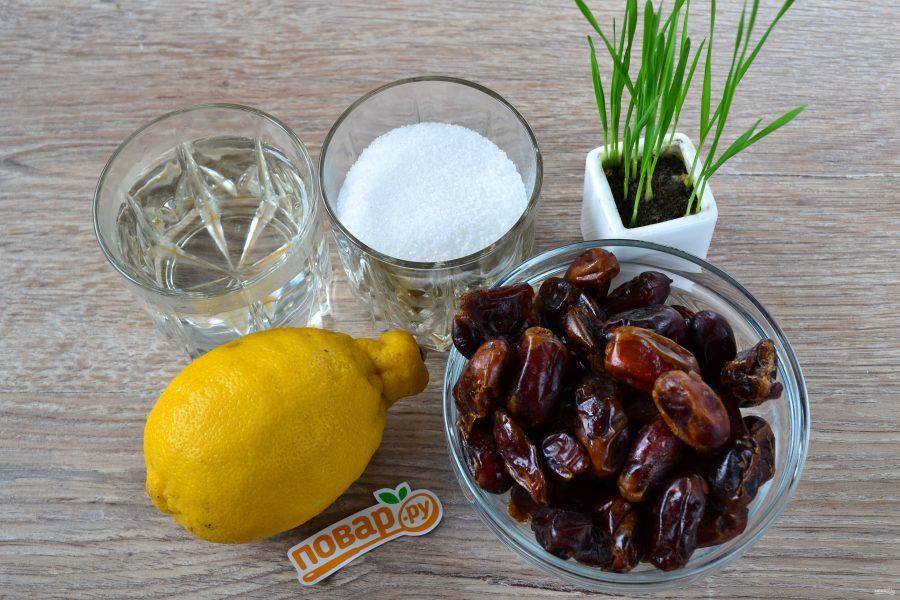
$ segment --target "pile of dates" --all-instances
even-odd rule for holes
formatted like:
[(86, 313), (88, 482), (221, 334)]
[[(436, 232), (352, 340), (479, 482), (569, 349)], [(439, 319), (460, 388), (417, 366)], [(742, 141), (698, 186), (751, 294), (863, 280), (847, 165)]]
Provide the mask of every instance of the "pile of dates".
[(527, 284), (464, 293), (452, 330), (454, 345), (470, 361), (453, 389), (459, 428), (471, 474), (481, 489), (498, 495), (510, 491), (509, 514), (521, 521), (529, 521), (539, 544), (550, 553), (610, 571), (626, 573), (643, 560), (664, 571), (683, 567), (697, 548), (721, 544), (741, 534), (747, 525), (748, 507), (760, 489), (775, 473), (775, 437), (769, 424), (758, 416), (743, 416), (741, 410), (781, 396), (782, 386), (776, 380), (776, 351), (770, 339), (738, 353), (732, 328), (723, 315), (666, 304), (672, 281), (664, 274), (648, 270), (610, 291), (620, 269), (615, 255), (596, 247), (581, 254), (563, 275), (545, 280), (537, 293)]

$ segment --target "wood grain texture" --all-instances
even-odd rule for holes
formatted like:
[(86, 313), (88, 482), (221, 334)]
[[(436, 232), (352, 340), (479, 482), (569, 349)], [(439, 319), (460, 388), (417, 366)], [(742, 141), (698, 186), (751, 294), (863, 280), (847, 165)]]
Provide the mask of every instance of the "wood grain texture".
[[(544, 188), (537, 226), (537, 251), (577, 240), (584, 156), (600, 140), (587, 63), (584, 20), (569, 2), (459, 0), (448, 4), (409, 0), (270, 2), (0, 1), (0, 462), (0, 598), (293, 597), (317, 594), (339, 598), (575, 597), (581, 593), (523, 564), (484, 527), (465, 503), (450, 469), (442, 435), (438, 383), (443, 373), (443, 357), (428, 358), (433, 381), (427, 392), (392, 409), (384, 443), (362, 478), (332, 507), (307, 526), (250, 546), (218, 546), (197, 541), (153, 509), (145, 495), (141, 437), (144, 416), (163, 385), (186, 361), (155, 333), (97, 247), (91, 227), (90, 202), (100, 169), (117, 144), (135, 128), (167, 110), (203, 101), (234, 101), (261, 107), (288, 122), (317, 155), (327, 130), (341, 111), (363, 92), (394, 79), (428, 72), (461, 76), (494, 88), (518, 107), (537, 133), (545, 158)], [(799, 120), (724, 167), (713, 183), (721, 215), (709, 258), (745, 284), (769, 309), (791, 339), (807, 376), (812, 406), (812, 442), (803, 480), (785, 514), (741, 560), (695, 586), (659, 598), (867, 598), (893, 595), (900, 587), (900, 437), (897, 432), (900, 391), (900, 209), (898, 205), (900, 102), (898, 29), (900, 11), (893, 0), (811, 0), (797, 4), (780, 25), (741, 88), (733, 119), (735, 127), (806, 102), (811, 107)], [(405, 539), (369, 554), (312, 591), (299, 587), (284, 552), (312, 530), (370, 504), (372, 489), (403, 480), (437, 491), (446, 507), (445, 522), (429, 536)], [(359, 336), (372, 330), (340, 277), (335, 292), (339, 326)], [(735, 31), (739, 1), (720, 1), (720, 41)], [(606, 23), (621, 10), (621, 1), (591, 2)], [(694, 135), (698, 102), (692, 98), (681, 129)], [(767, 19), (777, 3), (764, 2)]]

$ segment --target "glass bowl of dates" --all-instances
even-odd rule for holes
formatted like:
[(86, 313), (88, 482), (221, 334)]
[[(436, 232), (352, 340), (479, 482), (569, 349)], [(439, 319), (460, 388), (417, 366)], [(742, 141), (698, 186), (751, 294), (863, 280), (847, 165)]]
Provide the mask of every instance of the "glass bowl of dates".
[(703, 260), (671, 248), (633, 240), (600, 240), (569, 245), (535, 256), (507, 274), (492, 288), (465, 293), (453, 324), (454, 348), (449, 356), (443, 390), (444, 425), (451, 461), (464, 494), (490, 529), (527, 562), (582, 588), (622, 594), (651, 592), (682, 586), (718, 570), (744, 553), (781, 514), (799, 480), (809, 441), (809, 408), (804, 380), (795, 356), (781, 329), (758, 301), (730, 276)]

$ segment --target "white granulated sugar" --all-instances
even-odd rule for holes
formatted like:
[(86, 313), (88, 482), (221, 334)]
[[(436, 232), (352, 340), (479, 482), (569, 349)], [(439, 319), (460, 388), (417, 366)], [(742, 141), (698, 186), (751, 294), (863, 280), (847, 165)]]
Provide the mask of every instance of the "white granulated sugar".
[(527, 199), (524, 183), (514, 164), (498, 146), (478, 133), (465, 127), (443, 123), (427, 122), (398, 127), (376, 138), (360, 155), (348, 173), (336, 204), (337, 217), (350, 232), (365, 244), (387, 255), (406, 260), (430, 262), (454, 259), (476, 252), (496, 241), (513, 226), (525, 210)]

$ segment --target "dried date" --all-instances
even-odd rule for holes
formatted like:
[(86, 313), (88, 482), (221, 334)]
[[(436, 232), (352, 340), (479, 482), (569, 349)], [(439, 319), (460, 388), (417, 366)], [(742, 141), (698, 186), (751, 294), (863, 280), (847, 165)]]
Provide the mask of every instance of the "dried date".
[(681, 314), (685, 321), (686, 328), (688, 326), (691, 319), (696, 313), (691, 309), (683, 305), (673, 304), (669, 306)]
[(672, 280), (664, 274), (654, 271), (647, 271), (624, 283), (610, 292), (603, 307), (608, 314), (615, 314), (634, 309), (657, 304), (663, 304), (668, 297), (671, 290)]
[(631, 511), (622, 519), (610, 538), (610, 543), (612, 559), (608, 570), (620, 573), (630, 572), (639, 562), (642, 554), (641, 533), (638, 528), (640, 523), (639, 511)]
[(622, 403), (626, 413), (630, 426), (635, 430), (659, 416), (659, 412), (650, 396), (631, 390), (631, 394), (626, 392), (626, 396)]
[(563, 326), (563, 336), (569, 350), (577, 357), (586, 364), (590, 371), (594, 373), (603, 373), (603, 368), (605, 341), (604, 325), (602, 321), (583, 307), (575, 306), (570, 308), (566, 315)]
[(619, 274), (620, 268), (617, 258), (611, 253), (601, 248), (594, 248), (584, 252), (571, 263), (565, 274), (565, 279), (578, 286), (592, 295), (594, 299), (601, 302), (606, 299), (612, 280)]
[(547, 505), (547, 482), (541, 466), (537, 449), (531, 442), (524, 430), (515, 423), (505, 411), (497, 409), (494, 416), (494, 434), (497, 450), (506, 466), (507, 471), (514, 481), (524, 488), (537, 504)]
[(471, 358), (477, 350), (484, 342), (484, 338), (472, 319), (467, 315), (460, 314), (453, 319), (451, 327), (451, 338), (457, 350), (467, 359)]
[(669, 482), (660, 493), (652, 514), (652, 530), (648, 547), (648, 561), (661, 570), (668, 571), (685, 566), (696, 548), (697, 532), (707, 504), (707, 484), (698, 474), (688, 474), (676, 477)]
[(736, 345), (734, 333), (729, 322), (721, 314), (708, 310), (698, 311), (691, 319), (688, 328), (686, 346), (694, 355), (700, 365), (702, 377), (711, 385), (718, 386), (720, 374), (726, 362), (734, 359), (736, 355)]
[(504, 462), (497, 449), (491, 425), (488, 420), (478, 422), (464, 430), (462, 424), (458, 423), (463, 439), (467, 465), (478, 486), (489, 493), (500, 494), (508, 490), (513, 483), (507, 471)]
[(604, 331), (608, 335), (617, 328), (623, 326), (632, 326), (647, 329), (683, 345), (687, 330), (683, 316), (677, 310), (665, 305), (653, 305), (619, 313), (609, 317), (604, 327)]
[(595, 567), (603, 569), (607, 569), (611, 566), (613, 558), (611, 550), (610, 538), (606, 533), (601, 531), (595, 526), (592, 530), (588, 541), (586, 545), (574, 553), (573, 558), (579, 562)]
[(747, 507), (756, 496), (760, 483), (760, 452), (756, 441), (748, 434), (735, 440), (728, 450), (713, 462), (707, 476), (711, 496), (717, 507), (734, 512)]
[(485, 340), (501, 338), (513, 341), (527, 328), (534, 324), (533, 312), (534, 290), (530, 285), (524, 283), (498, 288), (471, 291), (462, 294), (460, 313), (455, 317), (451, 332), (458, 351), (468, 358)]
[(464, 423), (472, 423), (476, 420), (490, 415), (498, 401), (505, 395), (510, 373), (514, 360), (514, 353), (509, 343), (501, 339), (486, 341), (474, 354), (454, 387), (453, 394), (457, 408)]
[(542, 451), (547, 468), (559, 478), (565, 480), (570, 480), (587, 470), (590, 463), (588, 455), (576, 439), (570, 434), (566, 432), (560, 432), (547, 436), (542, 443)]
[(657, 378), (667, 371), (676, 370), (699, 372), (699, 367), (691, 352), (669, 339), (646, 329), (627, 326), (622, 326), (613, 331), (606, 346), (604, 364), (606, 373), (616, 379), (631, 386), (637, 390), (650, 394)]
[(730, 429), (729, 442), (732, 442), (738, 438), (747, 434), (748, 432), (737, 400), (725, 394), (719, 397), (725, 407), (729, 417)]
[(590, 509), (594, 517), (595, 523), (599, 528), (611, 536), (619, 526), (623, 518), (633, 510), (633, 504), (621, 497), (617, 491), (608, 491), (595, 498), (590, 505)]
[(591, 474), (598, 479), (612, 477), (620, 470), (628, 450), (628, 420), (620, 401), (621, 395), (617, 384), (606, 378), (592, 378), (583, 383), (575, 392), (576, 419), (575, 426), (575, 435), (587, 451), (590, 461)]
[(724, 445), (729, 439), (731, 426), (728, 412), (717, 394), (701, 378), (699, 374), (675, 370), (664, 373), (656, 380), (653, 391), (653, 400), (662, 417), (672, 431), (684, 442), (700, 452), (711, 452)]
[(733, 539), (742, 533), (746, 528), (748, 520), (748, 511), (746, 507), (737, 511), (719, 510), (712, 509), (708, 506), (701, 520), (697, 533), (697, 547), (702, 548), (722, 544)]
[(767, 400), (780, 397), (783, 390), (782, 384), (776, 381), (777, 371), (777, 355), (773, 342), (768, 339), (760, 341), (754, 346), (738, 354), (735, 359), (726, 363), (722, 370), (720, 379), (722, 386), (741, 402), (742, 407), (759, 405)]
[(751, 415), (744, 418), (743, 421), (747, 431), (757, 444), (760, 457), (759, 462), (760, 466), (759, 471), (759, 484), (761, 485), (773, 478), (776, 470), (775, 464), (776, 458), (776, 444), (774, 433), (769, 423), (760, 417)]
[(657, 417), (640, 430), (633, 441), (625, 462), (617, 481), (619, 491), (626, 500), (633, 502), (640, 502), (657, 489), (680, 462), (685, 446), (678, 437), (674, 435), (661, 417)]
[(605, 314), (598, 304), (575, 285), (564, 279), (557, 277), (551, 277), (542, 283), (535, 299), (535, 311), (540, 321), (541, 325), (561, 335), (563, 331), (566, 315), (570, 309), (577, 306), (601, 321)]
[(518, 345), (518, 359), (521, 369), (507, 403), (510, 414), (521, 424), (529, 429), (540, 428), (555, 411), (561, 398), (561, 393), (567, 358), (567, 351), (564, 345), (550, 330), (539, 327), (532, 327), (525, 331)]
[(508, 512), (517, 522), (526, 522), (530, 521), (534, 512), (539, 506), (533, 500), (528, 492), (518, 485), (513, 484), (510, 493), (510, 498), (508, 506)]
[(588, 547), (592, 540), (593, 530), (593, 524), (590, 517), (580, 512), (551, 508), (539, 508), (532, 513), (531, 526), (537, 541), (546, 551), (560, 558), (570, 558)]

